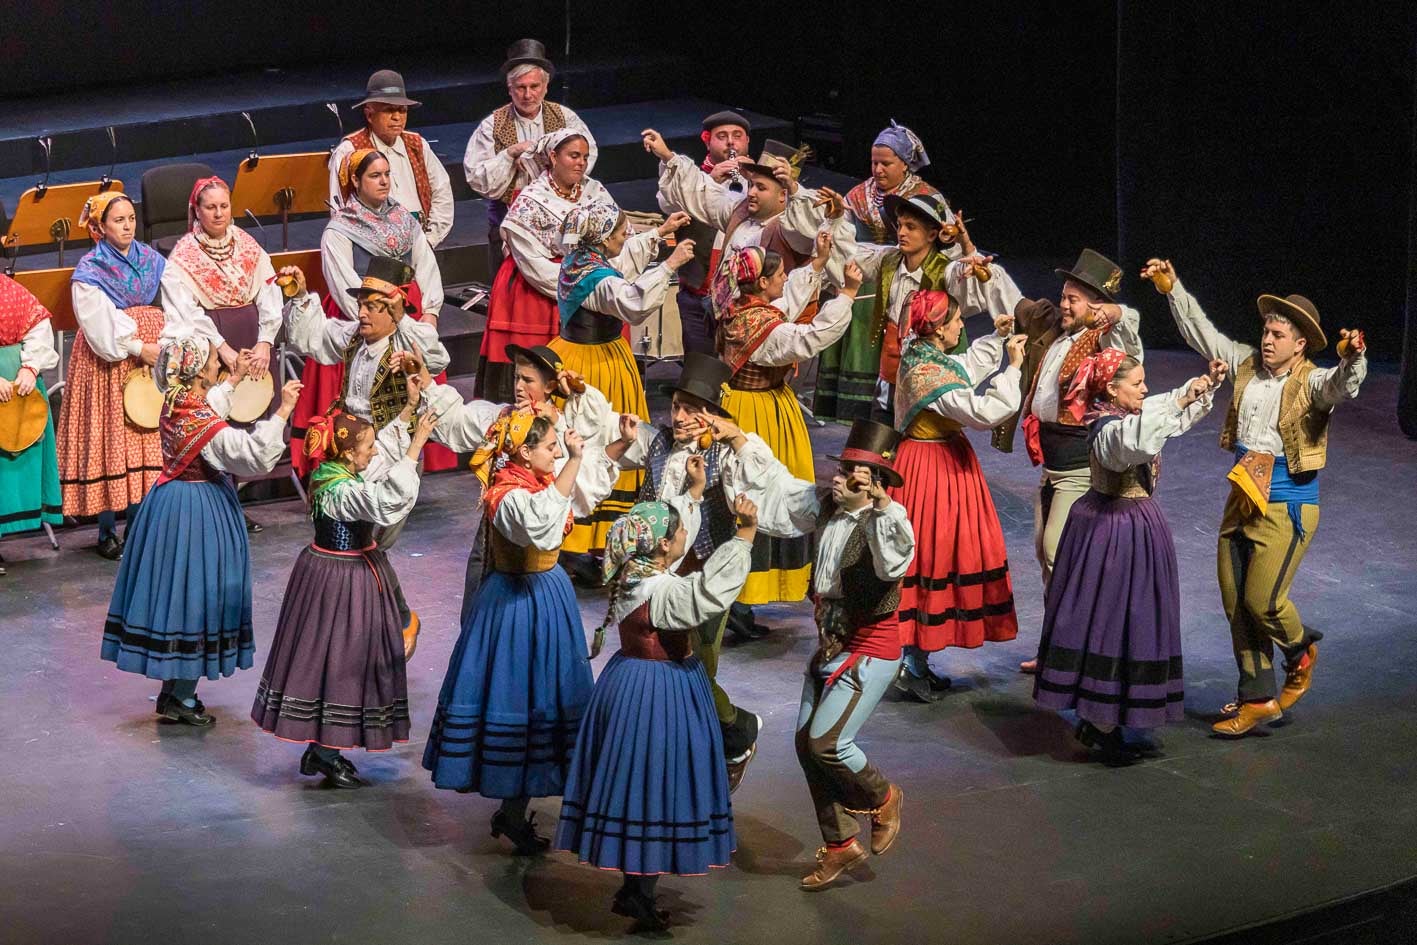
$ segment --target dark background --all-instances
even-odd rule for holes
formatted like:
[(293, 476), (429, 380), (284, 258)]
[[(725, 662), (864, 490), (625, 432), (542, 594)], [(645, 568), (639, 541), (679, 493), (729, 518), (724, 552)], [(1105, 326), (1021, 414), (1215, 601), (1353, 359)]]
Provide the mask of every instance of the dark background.
[[(681, 51), (698, 58), (698, 68), (663, 77), (665, 95), (698, 93), (787, 118), (827, 111), (843, 119), (845, 171), (863, 175), (870, 141), (891, 116), (918, 130), (935, 162), (925, 176), (974, 217), (976, 241), (1001, 255), (1067, 262), (1086, 244), (1115, 257), (1127, 273), (1122, 295), (1142, 308), (1149, 343), (1178, 343), (1161, 298), (1133, 275), (1153, 252), (1170, 257), (1218, 323), (1238, 336), (1255, 337), (1254, 297), (1261, 292), (1304, 293), (1316, 302), (1328, 327), (1363, 326), (1379, 360), (1400, 361), (1414, 273), (1414, 5), (1408, 4), (1205, 2), (1060, 2), (966, 5), (814, 3), (589, 4), (573, 3), (572, 56), (624, 57), (644, 49)], [(38, 94), (68, 87), (351, 59), (379, 65), (380, 55), (484, 54), (493, 69), (510, 39), (539, 35), (563, 61), (564, 2), (458, 3), (417, 0), (386, 5), (175, 2), (97, 5), (42, 0), (6, 10), (0, 29), (0, 95)]]

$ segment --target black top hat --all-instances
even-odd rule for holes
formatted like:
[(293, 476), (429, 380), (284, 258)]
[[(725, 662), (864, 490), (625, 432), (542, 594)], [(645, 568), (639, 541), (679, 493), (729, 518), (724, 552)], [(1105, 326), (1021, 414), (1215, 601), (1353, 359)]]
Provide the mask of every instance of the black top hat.
[(514, 344), (508, 344), (505, 349), (508, 359), (513, 361), (519, 356), (529, 361), (540, 369), (548, 382), (554, 379), (564, 367), (561, 356), (549, 347), (540, 345), (526, 347)]
[(741, 171), (773, 177), (775, 166), (786, 165), (794, 179), (799, 178), (804, 164), (812, 155), (812, 149), (808, 146), (794, 147), (774, 139), (769, 139), (764, 142), (762, 155), (756, 163), (741, 161), (738, 166)]
[(1055, 269), (1056, 274), (1080, 283), (1102, 296), (1108, 302), (1116, 302), (1115, 294), (1119, 287), (1123, 271), (1117, 264), (1094, 250), (1085, 248), (1081, 253), (1073, 269)]
[(890, 226), (895, 227), (897, 214), (903, 210), (908, 214), (913, 214), (933, 226), (942, 227), (948, 221), (949, 211), (947, 206), (939, 196), (928, 194), (921, 194), (906, 198), (893, 194), (886, 194), (883, 204), (883, 217)]
[(725, 125), (733, 125), (741, 128), (746, 132), (751, 132), (751, 123), (743, 116), (734, 110), (723, 110), (710, 115), (703, 119), (702, 125), (703, 131), (710, 131), (717, 127)]
[(1302, 331), (1308, 341), (1306, 354), (1310, 356), (1324, 349), (1327, 345), (1326, 337), (1321, 327), (1320, 317), (1316, 306), (1305, 297), (1295, 294), (1282, 298), (1272, 295), (1266, 294), (1258, 297), (1257, 304), (1260, 312), (1263, 316), (1278, 315), (1290, 320)]
[(361, 285), (346, 290), (349, 295), (357, 298), (370, 295), (375, 295), (391, 298), (400, 298), (407, 303), (407, 296), (402, 287), (413, 283), (415, 274), (412, 268), (395, 258), (377, 256), (371, 257)]
[(413, 107), (420, 105), (419, 101), (407, 97), (405, 83), (400, 73), (392, 70), (381, 70), (372, 74), (367, 83), (365, 98), (354, 106), (356, 110), (369, 103), (381, 103), (400, 106)]
[(839, 456), (827, 456), (828, 459), (836, 462), (870, 466), (873, 470), (877, 471), (888, 485), (898, 487), (903, 484), (903, 478), (893, 469), (901, 434), (893, 428), (871, 420), (857, 419), (853, 423), (844, 448)]
[(731, 367), (718, 358), (701, 352), (688, 352), (684, 354), (682, 372), (672, 390), (688, 395), (703, 403), (708, 410), (724, 418), (733, 419), (731, 413), (721, 406), (721, 401), (732, 373)]
[(540, 41), (528, 38), (518, 40), (507, 49), (507, 58), (500, 68), (501, 75), (505, 76), (518, 66), (524, 64), (531, 64), (536, 65), (546, 71), (549, 75), (554, 74), (554, 66), (548, 58), (545, 45)]

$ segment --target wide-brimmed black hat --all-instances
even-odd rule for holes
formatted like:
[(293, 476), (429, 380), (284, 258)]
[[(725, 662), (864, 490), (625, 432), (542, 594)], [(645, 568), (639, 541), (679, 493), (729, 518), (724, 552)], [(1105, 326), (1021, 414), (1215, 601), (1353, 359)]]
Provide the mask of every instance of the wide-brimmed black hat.
[(913, 214), (937, 227), (943, 227), (949, 216), (949, 209), (942, 199), (937, 196), (929, 194), (920, 194), (906, 198), (893, 194), (887, 194), (884, 199), (882, 212), (885, 220), (891, 227), (895, 227), (896, 215), (903, 210), (909, 214)]
[(727, 383), (732, 375), (732, 369), (719, 358), (700, 352), (687, 352), (684, 356), (681, 373), (672, 390), (688, 395), (701, 402), (712, 413), (731, 420), (733, 415), (720, 405), (727, 388)]
[(1316, 307), (1308, 298), (1295, 294), (1283, 298), (1273, 295), (1265, 294), (1258, 297), (1257, 305), (1262, 316), (1275, 315), (1283, 317), (1293, 322), (1304, 334), (1308, 341), (1307, 355), (1311, 355), (1324, 349), (1327, 345), (1326, 337), (1321, 327), (1320, 317)]
[(1056, 273), (1064, 278), (1076, 281), (1102, 296), (1108, 302), (1116, 302), (1115, 294), (1119, 287), (1122, 276), (1122, 270), (1117, 264), (1094, 250), (1085, 248), (1072, 269), (1055, 269)]
[(369, 296), (378, 296), (390, 299), (402, 299), (406, 305), (408, 301), (407, 293), (404, 287), (414, 282), (414, 270), (398, 259), (377, 256), (371, 258), (360, 285), (346, 290), (350, 296), (358, 298)]
[(555, 378), (564, 367), (561, 357), (551, 348), (539, 345), (526, 347), (514, 344), (507, 344), (505, 351), (509, 361), (514, 361), (519, 355), (535, 365), (551, 378)]
[(372, 74), (367, 83), (365, 98), (352, 107), (357, 110), (366, 104), (377, 103), (410, 107), (420, 106), (421, 102), (408, 98), (404, 80), (400, 73), (392, 70), (381, 70)]
[(751, 124), (744, 116), (733, 110), (723, 110), (712, 114), (703, 119), (702, 125), (703, 131), (710, 131), (718, 126), (729, 125), (740, 127), (746, 132), (751, 132)]
[(893, 469), (901, 434), (892, 427), (871, 420), (857, 419), (853, 423), (845, 445), (839, 456), (828, 456), (827, 459), (837, 462), (867, 465), (878, 472), (887, 484), (896, 487), (903, 485), (903, 477)]
[(764, 144), (762, 153), (757, 162), (740, 161), (738, 166), (741, 171), (774, 177), (774, 167), (781, 165), (787, 166), (791, 175), (795, 179), (799, 178), (804, 164), (813, 155), (810, 146), (795, 147), (774, 139), (767, 139)]
[(550, 75), (554, 75), (554, 66), (548, 58), (545, 45), (539, 40), (527, 38), (516, 41), (507, 50), (507, 57), (500, 69), (500, 73), (505, 76), (518, 66), (524, 64), (532, 64), (540, 67)]

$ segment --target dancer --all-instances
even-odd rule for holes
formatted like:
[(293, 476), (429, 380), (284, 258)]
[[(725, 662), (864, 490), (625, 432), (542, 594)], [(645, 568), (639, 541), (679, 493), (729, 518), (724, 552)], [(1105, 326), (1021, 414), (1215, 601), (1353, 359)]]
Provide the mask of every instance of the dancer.
[[(658, 427), (639, 423), (635, 439), (620, 460), (622, 468), (643, 468), (645, 475), (640, 502), (662, 501), (673, 507), (692, 533), (682, 558), (670, 562), (668, 571), (681, 575), (697, 574), (716, 548), (731, 538), (735, 531), (734, 502), (736, 490), (759, 479), (771, 465), (772, 453), (757, 434), (743, 434), (722, 404), (732, 370), (718, 358), (692, 352), (685, 354), (683, 367), (671, 395), (670, 424)], [(720, 725), (731, 791), (736, 790), (756, 752), (762, 717), (735, 705), (719, 683), (716, 672), (729, 615), (727, 609), (719, 618), (698, 626), (694, 648), (708, 676)], [(702, 501), (692, 495), (698, 484), (691, 470), (703, 468)]]
[(166, 260), (152, 248), (134, 238), (138, 220), (132, 199), (112, 190), (89, 198), (80, 217), (96, 245), (77, 264), (71, 281), (71, 297), (79, 328), (71, 349), (56, 437), (64, 515), (99, 517), (97, 554), (112, 561), (121, 558), (123, 543), (117, 532), (116, 513), (122, 511), (130, 528), (139, 503), (156, 482), (164, 466), (159, 430), (144, 430), (126, 419), (123, 402), (124, 389), (131, 372), (156, 365), (165, 313), (157, 306)]
[(406, 129), (410, 110), (422, 104), (408, 97), (403, 77), (394, 70), (378, 70), (367, 81), (365, 98), (352, 107), (362, 113), (366, 126), (343, 138), (331, 153), (329, 188), (332, 215), (347, 198), (341, 178), (341, 169), (346, 158), (356, 150), (375, 149), (389, 162), (391, 197), (415, 216), (431, 247), (436, 248), (450, 232), (454, 217), (454, 200), (448, 173), (425, 138)]
[(572, 488), (583, 465), (604, 465), (603, 482), (611, 481), (616, 471), (612, 458), (586, 447), (576, 431), (565, 433), (567, 461), (556, 471), (561, 448), (551, 419), (531, 413), (511, 412), (497, 421), (471, 462), (482, 478), (488, 477), (498, 456), (507, 460), (487, 485), (482, 504), (491, 570), (479, 588), (473, 609), (453, 649), (423, 759), (436, 787), (502, 800), (490, 823), (493, 837), (507, 836), (519, 856), (544, 852), (550, 841), (537, 834), (529, 800), (562, 794), (575, 739), (593, 682), (582, 622), (570, 580), (556, 564), (560, 546), (572, 527)]
[(1183, 718), (1183, 677), (1178, 569), (1173, 536), (1159, 505), (1153, 500), (1164, 442), (1189, 430), (1210, 412), (1213, 390), (1223, 382), (1228, 370), (1223, 361), (1212, 361), (1209, 374), (1191, 379), (1174, 391), (1149, 397), (1141, 362), (1117, 348), (1105, 348), (1080, 364), (1062, 408), (1088, 430), (1091, 488), (1072, 508), (1058, 547), (1054, 577), (1049, 585), (1034, 690), (1035, 701), (1047, 709), (1076, 711), (1079, 720), (1075, 734), (1084, 745), (1098, 748), (1102, 762), (1112, 766), (1130, 764), (1140, 752), (1155, 749), (1150, 741), (1126, 742), (1122, 727), (1146, 730)]
[[(1028, 352), (1044, 351), (1033, 375), (1023, 379), (1027, 390), (1020, 413), (1028, 455), (1034, 466), (1042, 466), (1039, 490), (1034, 505), (1034, 541), (1046, 595), (1053, 570), (1057, 547), (1071, 507), (1090, 487), (1089, 458), (1086, 429), (1079, 420), (1058, 408), (1080, 363), (1103, 347), (1118, 347), (1140, 362), (1143, 356), (1138, 328), (1139, 314), (1134, 308), (1117, 304), (1115, 297), (1123, 273), (1115, 263), (1091, 249), (1084, 249), (1073, 268), (1054, 270), (1064, 281), (1058, 305), (1045, 300), (1020, 304), (1015, 312), (1019, 328), (1029, 336)], [(1011, 451), (1014, 422), (1006, 421), (993, 440), (997, 449)], [(1020, 662), (1020, 672), (1031, 673), (1038, 669), (1035, 658)]]
[[(1260, 348), (1233, 341), (1217, 331), (1193, 296), (1186, 291), (1169, 260), (1150, 259), (1143, 276), (1163, 275), (1173, 282), (1167, 300), (1181, 335), (1198, 354), (1225, 362), (1236, 382), (1219, 443), (1237, 460), (1228, 477), (1231, 487), (1220, 524), (1217, 558), (1219, 582), (1239, 672), (1238, 699), (1212, 728), (1218, 736), (1239, 737), (1287, 712), (1310, 690), (1322, 632), (1305, 627), (1289, 592), (1319, 523), (1318, 475), (1326, 463), (1328, 431), (1334, 407), (1356, 398), (1367, 372), (1363, 332), (1340, 330), (1338, 366), (1319, 369), (1310, 358), (1327, 345), (1317, 309), (1305, 296), (1261, 295), (1256, 302), (1263, 322)], [(1272, 659), (1275, 646), (1283, 653), (1285, 678), (1282, 688), (1276, 688)]]
[(162, 681), (155, 711), (166, 720), (204, 728), (215, 720), (195, 694), (200, 678), (213, 680), (250, 667), (253, 661), (252, 582), (248, 541), (232, 476), (261, 476), (271, 471), (285, 448), (282, 434), (301, 390), (298, 380), (284, 384), (276, 414), (257, 423), (250, 432), (229, 427), (224, 419), (234, 387), (255, 365), (266, 363), (249, 351), (240, 357), (228, 380), (218, 383), (219, 355), (206, 336), (183, 329), (163, 344), (155, 373), (167, 399), (160, 420), (165, 468), (130, 524), (127, 544), (108, 611), (100, 656), (122, 670)]
[[(697, 876), (728, 865), (736, 844), (724, 755), (708, 679), (694, 644), (697, 628), (720, 621), (748, 576), (757, 509), (742, 496), (735, 502), (735, 536), (717, 547), (693, 577), (675, 576), (671, 570), (696, 538), (676, 508), (662, 502), (639, 502), (613, 525), (606, 545), (605, 570), (612, 589), (605, 622), (597, 632), (597, 650), (607, 625), (617, 623), (621, 646), (596, 681), (577, 739), (554, 845), (599, 868), (621, 870), (625, 881), (612, 902), (613, 912), (634, 918), (644, 927), (665, 929), (669, 916), (655, 908), (655, 888), (660, 875)], [(689, 458), (695, 503), (703, 499), (704, 459), (699, 456)]]
[[(799, 479), (815, 481), (812, 447), (800, 407), (787, 381), (798, 362), (808, 360), (839, 338), (847, 326), (862, 274), (854, 265), (848, 267), (843, 291), (820, 308), (809, 323), (795, 321), (817, 294), (833, 241), (827, 233), (820, 233), (812, 263), (788, 275), (785, 261), (776, 252), (755, 246), (735, 250), (726, 257), (714, 282), (712, 301), (718, 319), (717, 350), (733, 372), (721, 405), (745, 432), (758, 434), (776, 457)], [(765, 530), (755, 546), (753, 571), (739, 600), (744, 605), (800, 601), (806, 596), (812, 556), (811, 533), (782, 539)]]
[[(53, 420), (49, 406), (47, 388), (40, 374), (59, 365), (50, 312), (25, 288), (6, 275), (0, 274), (0, 403), (13, 403), (15, 412), (21, 411), (20, 398), (37, 397), (44, 416), (43, 432), (35, 442), (16, 452), (0, 449), (0, 535), (62, 523), (60, 487)], [(3, 561), (0, 557), (0, 576), (5, 573)]]
[(423, 379), (416, 373), (407, 379), (408, 404), (377, 436), (370, 422), (340, 411), (316, 419), (305, 446), (316, 466), (309, 491), (314, 540), (302, 550), (291, 572), (271, 648), (251, 712), (257, 726), (283, 740), (308, 743), (298, 767), (303, 775), (321, 774), (334, 788), (360, 787), (356, 766), (339, 752), (356, 747), (380, 752), (408, 739), (410, 721), (405, 663), (417, 640), (407, 632), (399, 611), (398, 578), (373, 536), (374, 528), (403, 520), (411, 510), (419, 492), (418, 456), (438, 417), (423, 411), (409, 435)]
[[(871, 765), (855, 738), (898, 673), (901, 656), (899, 624), (900, 586), (915, 553), (915, 539), (905, 507), (890, 498), (887, 488), (899, 489), (904, 483), (894, 466), (901, 435), (888, 426), (867, 420), (856, 420), (839, 457), (827, 457), (840, 464), (829, 491), (818, 492), (814, 482), (797, 479), (779, 462), (775, 462), (761, 483), (743, 492), (758, 505), (759, 528), (787, 534), (816, 531), (818, 551), (813, 577), (819, 644), (808, 664), (796, 727), (796, 751), (810, 790), (824, 842), (817, 852), (817, 866), (800, 880), (802, 890), (818, 891), (893, 845), (900, 831), (903, 790)], [(870, 815), (870, 852), (858, 838), (857, 814)]]
[[(951, 682), (929, 669), (928, 654), (950, 647), (973, 647), (1016, 638), (1017, 624), (1004, 536), (990, 491), (963, 428), (990, 429), (1019, 408), (1019, 370), (1026, 336), (1010, 336), (1013, 319), (1005, 315), (995, 319), (996, 331), (974, 342), (962, 356), (951, 356), (963, 329), (961, 305), (943, 291), (918, 291), (909, 302), (909, 331), (916, 339), (904, 345), (895, 397), (895, 424), (904, 436), (895, 465), (904, 482), (890, 494), (907, 509), (918, 548), (902, 585), (899, 615), (903, 660), (895, 686), (902, 694), (921, 702), (934, 702)], [(1005, 348), (1009, 365), (994, 377), (984, 395), (975, 395), (975, 388), (996, 372)]]

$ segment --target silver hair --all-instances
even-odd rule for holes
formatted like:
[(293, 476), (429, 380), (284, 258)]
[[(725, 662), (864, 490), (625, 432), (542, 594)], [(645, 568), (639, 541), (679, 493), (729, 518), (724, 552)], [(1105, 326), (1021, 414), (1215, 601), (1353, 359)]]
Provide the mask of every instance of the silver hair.
[(523, 63), (510, 70), (506, 79), (509, 88), (516, 80), (534, 70), (541, 73), (544, 81), (549, 84), (551, 76), (549, 72), (540, 66), (532, 63)]

